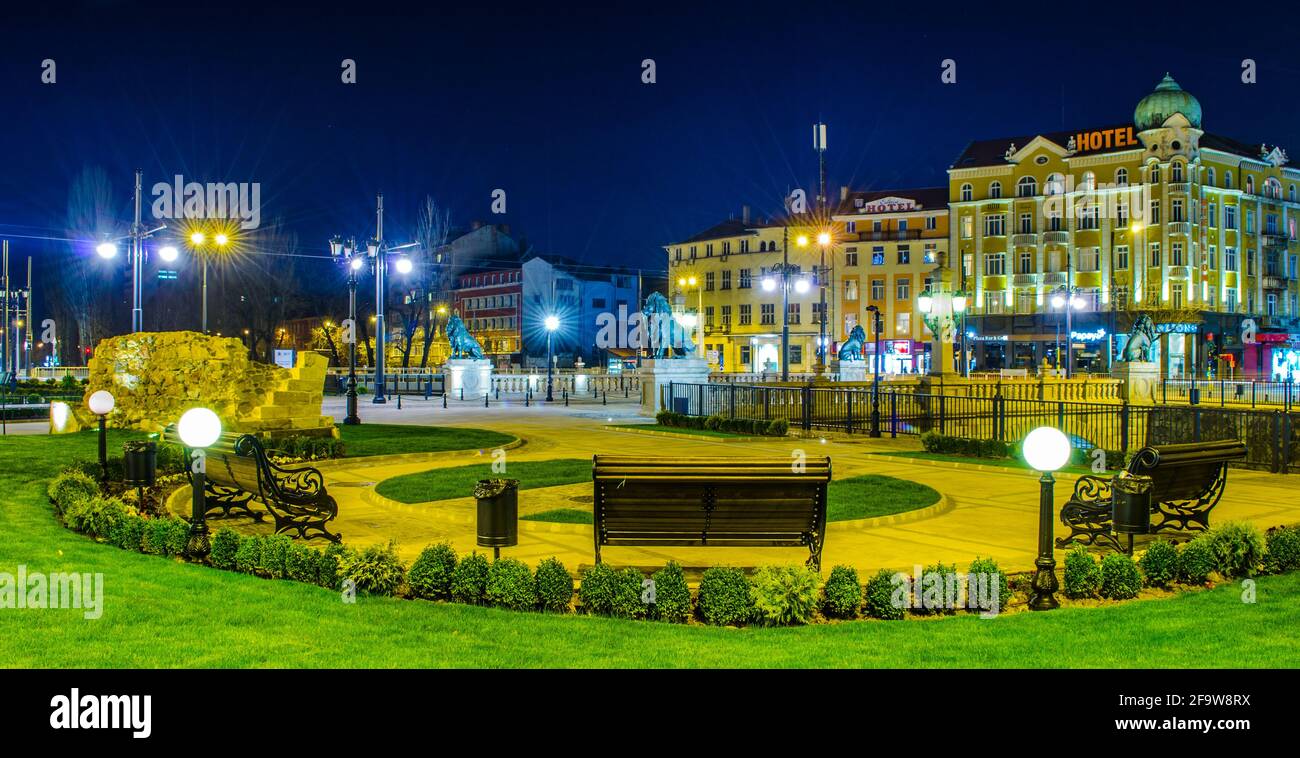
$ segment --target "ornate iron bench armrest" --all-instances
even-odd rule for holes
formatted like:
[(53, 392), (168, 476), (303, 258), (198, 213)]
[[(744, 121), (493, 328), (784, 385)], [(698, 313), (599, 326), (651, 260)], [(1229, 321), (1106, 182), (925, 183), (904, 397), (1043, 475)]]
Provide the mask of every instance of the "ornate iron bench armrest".
[(1072, 542), (1081, 542), (1088, 545), (1103, 543), (1120, 550), (1119, 543), (1110, 532), (1112, 484), (1109, 478), (1086, 475), (1080, 477), (1070, 498), (1060, 511), (1061, 522), (1070, 528), (1071, 533), (1068, 537), (1056, 540), (1056, 547), (1065, 547)]

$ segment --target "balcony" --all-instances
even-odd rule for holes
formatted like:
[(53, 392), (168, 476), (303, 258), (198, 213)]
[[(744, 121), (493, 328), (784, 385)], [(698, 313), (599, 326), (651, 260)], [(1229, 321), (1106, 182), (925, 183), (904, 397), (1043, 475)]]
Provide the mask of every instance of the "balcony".
[(1264, 247), (1272, 248), (1279, 247), (1285, 248), (1290, 241), (1287, 235), (1277, 230), (1266, 230), (1261, 235), (1261, 240)]
[(1068, 244), (1069, 240), (1069, 231), (1049, 231), (1043, 233), (1043, 240), (1044, 244)]
[(1066, 285), (1066, 272), (1048, 272), (1042, 275), (1043, 283), (1046, 286)]
[(1289, 280), (1286, 276), (1272, 275), (1266, 275), (1263, 279), (1263, 287), (1267, 290), (1283, 290), (1288, 289)]
[(1190, 189), (1190, 184), (1187, 182), (1172, 182), (1168, 184), (1168, 191), (1172, 193), (1189, 193)]
[(1018, 273), (1013, 276), (1012, 283), (1014, 287), (1025, 287), (1036, 286), (1039, 282), (1039, 275), (1036, 273)]
[(1191, 234), (1191, 227), (1190, 222), (1184, 221), (1172, 221), (1167, 224), (1168, 235), (1180, 235), (1187, 236)]
[(1036, 233), (1018, 233), (1011, 236), (1011, 244), (1014, 246), (1038, 246), (1040, 235)]
[(850, 241), (864, 242), (869, 241), (899, 241), (920, 240), (923, 229), (907, 229), (903, 230), (861, 231), (849, 237)]

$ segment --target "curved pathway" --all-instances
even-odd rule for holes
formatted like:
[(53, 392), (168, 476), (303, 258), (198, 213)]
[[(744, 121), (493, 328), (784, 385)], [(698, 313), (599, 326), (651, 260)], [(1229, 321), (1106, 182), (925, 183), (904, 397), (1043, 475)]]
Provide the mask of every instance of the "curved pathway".
[[(1027, 471), (947, 466), (880, 457), (871, 453), (919, 449), (916, 437), (873, 440), (864, 436), (829, 440), (791, 438), (739, 444), (701, 438), (684, 440), (603, 429), (607, 423), (647, 423), (629, 406), (524, 407), (520, 404), (495, 404), (491, 407), (407, 403), (403, 409), (368, 407), (362, 418), (377, 422), (471, 426), (508, 432), (524, 439), (526, 444), (506, 453), (509, 462), (558, 458), (587, 458), (597, 453), (691, 456), (791, 455), (798, 449), (810, 456), (831, 455), (836, 480), (871, 472), (925, 483), (946, 495), (951, 507), (930, 518), (863, 528), (859, 523), (833, 523), (829, 526), (823, 559), (824, 571), (836, 564), (852, 564), (862, 573), (882, 568), (909, 570), (917, 563), (951, 562), (963, 569), (975, 556), (992, 556), (1007, 570), (1031, 570), (1036, 551), (1038, 476)], [(397, 540), (399, 552), (409, 563), (425, 545), (447, 539), (463, 554), (476, 548), (473, 499), (468, 497), (428, 506), (404, 505), (372, 495), (373, 484), (390, 477), (437, 468), (492, 460), (490, 450), (475, 451), (434, 462), (408, 463), (358, 460), (328, 468), (324, 473), (340, 508), (336, 528), (351, 545)], [(1300, 477), (1232, 470), (1226, 494), (1214, 512), (1214, 521), (1248, 519), (1263, 527), (1300, 521)], [(808, 553), (799, 549), (664, 548), (603, 548), (606, 560), (619, 565), (660, 566), (672, 558), (689, 567), (722, 564), (747, 565), (802, 562)], [(501, 552), (532, 564), (554, 554), (571, 569), (594, 562), (591, 526), (519, 521), (520, 545)], [(520, 514), (565, 507), (582, 507), (573, 498), (590, 501), (590, 482), (520, 492)], [(1068, 498), (1074, 477), (1060, 476), (1055, 491), (1058, 507)], [(1069, 532), (1056, 521), (1057, 537)]]

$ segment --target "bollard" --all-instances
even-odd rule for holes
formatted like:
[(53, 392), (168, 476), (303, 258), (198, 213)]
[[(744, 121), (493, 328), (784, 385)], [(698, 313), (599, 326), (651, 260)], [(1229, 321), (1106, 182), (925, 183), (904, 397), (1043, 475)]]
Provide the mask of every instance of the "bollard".
[(530, 403), (531, 393), (526, 392), (525, 395), (525, 407), (529, 407)]
[(484, 406), (485, 408), (489, 407), (489, 394), (485, 392), (484, 401)]
[(569, 400), (568, 393), (567, 389), (563, 391), (564, 401), (566, 408), (569, 404)]
[(460, 388), (460, 400), (464, 401), (464, 389), (463, 384)]
[(448, 407), (447, 402), (447, 395), (445, 391), (444, 392), (442, 396), (443, 403), (443, 407), (444, 409)]
[(607, 391), (602, 391), (602, 405), (607, 405)]
[(426, 382), (425, 387), (425, 399), (427, 400), (431, 399), (432, 395), (432, 377)]
[(397, 394), (397, 407), (400, 411), (402, 407), (402, 395), (399, 391)]

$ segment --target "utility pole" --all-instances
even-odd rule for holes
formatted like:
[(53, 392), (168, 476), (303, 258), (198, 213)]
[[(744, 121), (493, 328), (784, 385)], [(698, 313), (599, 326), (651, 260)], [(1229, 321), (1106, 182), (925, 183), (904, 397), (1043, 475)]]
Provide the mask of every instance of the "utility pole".
[(0, 363), (0, 373), (7, 372), (11, 359), (8, 326), (10, 322), (10, 310), (9, 306), (10, 300), (9, 253), (9, 243), (7, 239), (3, 243), (3, 326), (0, 326), (0, 338), (2, 338), (2, 355), (3, 359)]
[(26, 328), (25, 349), (27, 370), (27, 374), (30, 378), (32, 374), (33, 339), (32, 334), (33, 327), (32, 314), (32, 257), (28, 255), (27, 265), (26, 308), (26, 316), (25, 320)]
[(385, 320), (384, 316), (385, 306), (385, 279), (386, 257), (383, 248), (383, 197), (381, 192), (377, 197), (376, 223), (375, 254), (376, 288), (376, 320), (375, 393), (371, 403), (378, 404), (386, 404), (384, 375), (385, 365), (384, 355), (385, 347)]
[(132, 332), (143, 332), (142, 298), (143, 258), (143, 239), (145, 231), (141, 221), (142, 205), (142, 170), (137, 169), (135, 173), (134, 202), (134, 220), (131, 228), (132, 256), (133, 305), (132, 312)]
[(782, 382), (789, 382), (789, 368), (788, 364), (789, 350), (788, 300), (789, 286), (789, 263), (788, 256), (789, 232), (788, 221), (783, 227), (783, 241), (782, 250), (783, 254), (782, 275), (782, 314), (781, 359)]

